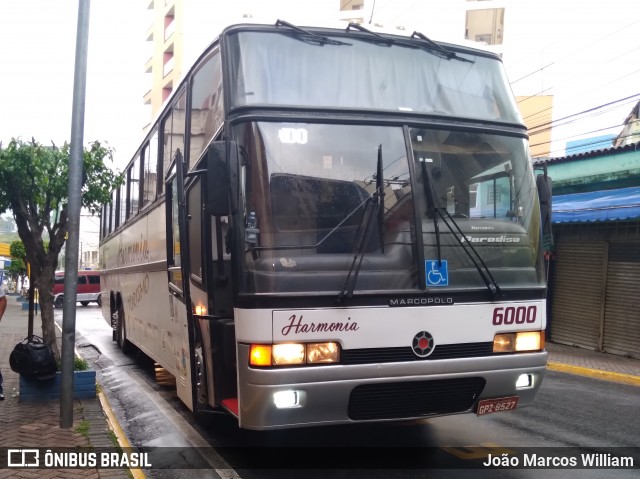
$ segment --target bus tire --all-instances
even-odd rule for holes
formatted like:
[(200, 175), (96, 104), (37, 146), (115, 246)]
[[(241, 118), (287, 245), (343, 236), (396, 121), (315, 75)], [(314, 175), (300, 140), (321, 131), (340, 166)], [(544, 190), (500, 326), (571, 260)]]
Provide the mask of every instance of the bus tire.
[(54, 303), (54, 307), (59, 308), (63, 307), (64, 302), (64, 298), (63, 295), (59, 295), (59, 296), (55, 298)]
[(88, 306), (89, 302), (90, 301), (81, 301), (80, 304), (84, 307)]
[(131, 350), (131, 344), (126, 337), (125, 318), (122, 303), (118, 304), (117, 317), (117, 332), (116, 337), (117, 343), (120, 348), (124, 354), (128, 354)]

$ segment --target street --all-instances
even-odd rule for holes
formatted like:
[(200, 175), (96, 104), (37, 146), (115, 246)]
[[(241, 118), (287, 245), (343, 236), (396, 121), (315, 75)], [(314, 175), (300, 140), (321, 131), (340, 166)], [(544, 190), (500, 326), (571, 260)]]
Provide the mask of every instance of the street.
[[(146, 471), (148, 477), (190, 477), (188, 467), (209, 467), (200, 477), (223, 477), (264, 478), (299, 477), (304, 470), (305, 477), (325, 477), (329, 471), (333, 477), (349, 476), (374, 477), (425, 477), (425, 469), (434, 463), (440, 470), (429, 470), (429, 477), (550, 477), (602, 477), (605, 471), (596, 469), (480, 469), (479, 455), (489, 452), (496, 457), (519, 448), (529, 448), (540, 455), (572, 453), (577, 449), (587, 451), (637, 447), (640, 427), (640, 406), (637, 387), (548, 371), (534, 405), (510, 412), (485, 416), (463, 415), (416, 421), (410, 424), (379, 424), (344, 427), (307, 428), (265, 433), (239, 430), (231, 418), (218, 416), (198, 424), (176, 396), (173, 380), (139, 354), (124, 355), (111, 340), (111, 331), (96, 304), (77, 308), (77, 327), (76, 348), (96, 369), (98, 380), (132, 446), (195, 447), (198, 455), (195, 461), (180, 455), (181, 463), (164, 464), (163, 468)], [(606, 470), (606, 477), (635, 477), (637, 469)], [(244, 451), (234, 446), (256, 446)], [(56, 320), (61, 321), (61, 312), (56, 311)]]

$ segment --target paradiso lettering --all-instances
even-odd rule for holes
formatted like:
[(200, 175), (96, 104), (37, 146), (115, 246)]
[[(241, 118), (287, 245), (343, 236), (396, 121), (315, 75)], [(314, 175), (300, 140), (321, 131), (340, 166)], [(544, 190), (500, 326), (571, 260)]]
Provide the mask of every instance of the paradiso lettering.
[(147, 240), (141, 237), (140, 241), (127, 245), (120, 246), (117, 257), (118, 266), (124, 266), (132, 264), (144, 262), (149, 260), (149, 250)]
[(133, 292), (129, 293), (127, 297), (128, 302), (132, 311), (136, 308), (138, 304), (141, 300), (149, 291), (149, 277), (147, 273), (144, 278), (136, 287)]
[(289, 319), (289, 324), (281, 329), (282, 336), (286, 336), (291, 333), (296, 334), (312, 333), (316, 332), (355, 331), (359, 329), (358, 323), (354, 321), (352, 323), (350, 316), (346, 322), (338, 322), (304, 323), (302, 314), (299, 318), (294, 314)]

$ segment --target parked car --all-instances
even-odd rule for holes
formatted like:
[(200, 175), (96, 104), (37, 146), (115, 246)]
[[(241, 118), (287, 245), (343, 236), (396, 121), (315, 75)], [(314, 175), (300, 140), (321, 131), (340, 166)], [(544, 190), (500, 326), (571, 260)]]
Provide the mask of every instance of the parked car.
[[(77, 300), (83, 306), (87, 306), (90, 302), (96, 302), (100, 307), (101, 305), (100, 271), (79, 270), (78, 272), (77, 291)], [(64, 271), (56, 271), (54, 278), (54, 285), (53, 289), (54, 301), (54, 305), (57, 309), (63, 306), (64, 298)]]

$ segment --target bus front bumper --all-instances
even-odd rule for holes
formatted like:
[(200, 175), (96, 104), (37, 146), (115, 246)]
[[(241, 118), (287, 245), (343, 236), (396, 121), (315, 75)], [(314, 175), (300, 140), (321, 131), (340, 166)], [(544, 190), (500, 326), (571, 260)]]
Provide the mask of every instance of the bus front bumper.
[[(518, 397), (518, 408), (532, 402), (541, 384), (546, 369), (547, 352), (532, 353), (458, 359), (351, 365), (328, 365), (307, 367), (260, 369), (240, 368), (239, 383), (239, 427), (257, 430), (344, 424), (377, 421), (401, 421), (454, 414), (475, 412), (479, 400), (493, 398)], [(238, 357), (249, 357), (247, 345), (239, 344)]]

